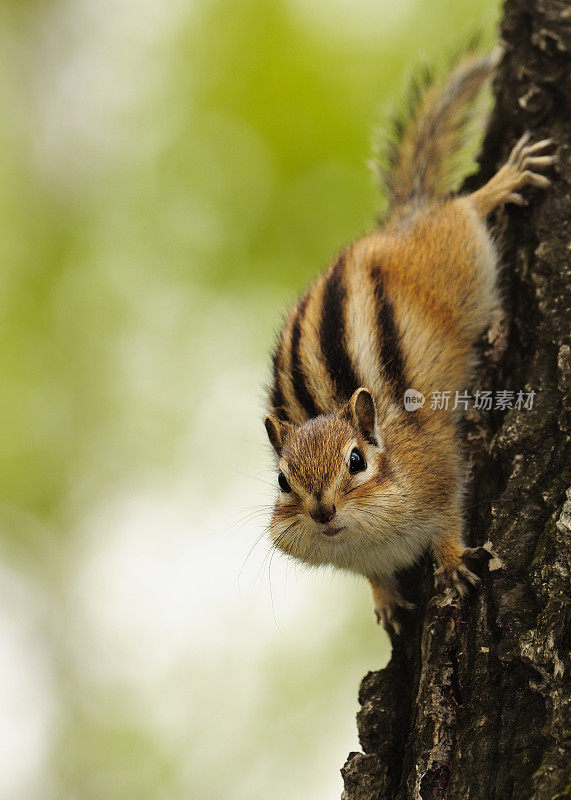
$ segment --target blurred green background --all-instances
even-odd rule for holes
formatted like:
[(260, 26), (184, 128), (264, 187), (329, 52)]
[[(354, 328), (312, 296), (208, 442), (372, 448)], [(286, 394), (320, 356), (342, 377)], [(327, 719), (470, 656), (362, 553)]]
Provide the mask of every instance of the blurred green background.
[(349, 750), (358, 748), (354, 718), (359, 677), (388, 660), (387, 638), (373, 623), (366, 584), (335, 574), (306, 572), (276, 557), (269, 568), (263, 530), (276, 481), (261, 421), (269, 348), (286, 304), (346, 241), (370, 229), (380, 204), (367, 163), (374, 129), (385, 106), (399, 97), (404, 76), (421, 56), (440, 61), (478, 28), (493, 35), (499, 12), (497, 0), (195, 0), (4, 0), (0, 9), (0, 100), (1, 352), (0, 437), (0, 797), (12, 800), (208, 800), (257, 798), (327, 800), (341, 795), (340, 768)]

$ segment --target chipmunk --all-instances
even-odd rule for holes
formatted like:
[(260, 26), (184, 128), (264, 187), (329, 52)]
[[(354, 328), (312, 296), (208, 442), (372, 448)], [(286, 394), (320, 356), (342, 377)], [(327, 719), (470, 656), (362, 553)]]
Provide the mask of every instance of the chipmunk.
[(551, 183), (540, 171), (554, 163), (550, 139), (531, 144), (529, 134), (523, 135), (500, 170), (481, 188), (469, 195), (450, 194), (456, 189), (454, 164), (473, 120), (476, 99), (493, 72), (498, 57), (469, 53), (460, 59), (445, 82), (428, 81), (417, 95), (390, 148), (389, 167), (381, 174), (390, 207), (384, 227), (346, 247), (302, 296), (285, 320), (273, 358), (273, 377), (265, 426), (277, 458), (279, 493), (269, 528), (274, 547), (310, 565), (330, 565), (365, 576), (371, 584), (377, 621), (399, 632), (398, 608), (413, 608), (402, 596), (394, 573), (413, 564), (429, 549), (436, 560), (436, 583), (463, 594), (480, 580), (464, 562), (473, 551), (463, 540), (463, 488), (465, 468), (459, 433), (460, 410), (432, 410), (426, 405), (409, 412), (402, 403), (406, 389), (413, 388), (427, 398), (433, 392), (464, 390), (473, 371), (473, 346), (500, 305), (497, 284), (498, 256), (485, 217), (500, 204), (525, 202), (518, 190), (528, 185), (545, 188)]

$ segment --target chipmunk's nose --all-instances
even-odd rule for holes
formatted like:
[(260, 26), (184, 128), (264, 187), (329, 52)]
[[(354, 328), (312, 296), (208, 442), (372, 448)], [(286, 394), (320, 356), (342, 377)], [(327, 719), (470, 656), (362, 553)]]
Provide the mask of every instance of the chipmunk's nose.
[(336, 508), (334, 504), (329, 505), (318, 503), (310, 512), (310, 516), (317, 522), (324, 524), (331, 522), (335, 516), (336, 512)]

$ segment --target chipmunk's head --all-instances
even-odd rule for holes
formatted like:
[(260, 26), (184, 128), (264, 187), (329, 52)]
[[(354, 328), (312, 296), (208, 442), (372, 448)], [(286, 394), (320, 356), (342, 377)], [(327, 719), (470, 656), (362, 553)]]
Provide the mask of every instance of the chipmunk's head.
[(279, 494), (270, 526), (270, 532), (274, 545), (286, 553), (310, 564), (333, 564), (343, 568), (358, 569), (355, 559), (359, 553), (365, 558), (370, 549), (378, 546), (384, 528), (388, 531), (401, 502), (392, 478), (386, 451), (380, 438), (376, 409), (371, 393), (366, 388), (359, 388), (340, 412), (311, 419), (297, 427), (269, 415), (265, 418), (265, 425), (270, 441), (278, 457), (278, 478)]

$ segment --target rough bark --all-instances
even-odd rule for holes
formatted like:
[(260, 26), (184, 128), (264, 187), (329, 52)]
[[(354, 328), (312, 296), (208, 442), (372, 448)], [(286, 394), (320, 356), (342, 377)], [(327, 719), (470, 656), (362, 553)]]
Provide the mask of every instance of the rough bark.
[(570, 796), (569, 705), (569, 574), (571, 519), (570, 419), (571, 361), (571, 312), (569, 305), (571, 246), (570, 228), (571, 168), (571, 9), (567, 0), (506, 0), (501, 31), (505, 51), (494, 86), (496, 102), (480, 160), (479, 184), (489, 178), (524, 130), (530, 130), (535, 140), (551, 137), (557, 141), (558, 164), (551, 191), (528, 193), (529, 207), (503, 209), (493, 220), (503, 252), (506, 320), (482, 342), (482, 364), (477, 383), (482, 388), (536, 391), (533, 408), (474, 416), (465, 422), (471, 477), (466, 526), (472, 544), (487, 545), (495, 556), (481, 570), (482, 584), (464, 603), (436, 595), (429, 562), (402, 578), (408, 596), (417, 601), (420, 612), (407, 620), (403, 637), (393, 638), (393, 655), (387, 668), (364, 677), (359, 694), (358, 730), (363, 753), (351, 753), (342, 771), (345, 783), (344, 800), (557, 800)]

